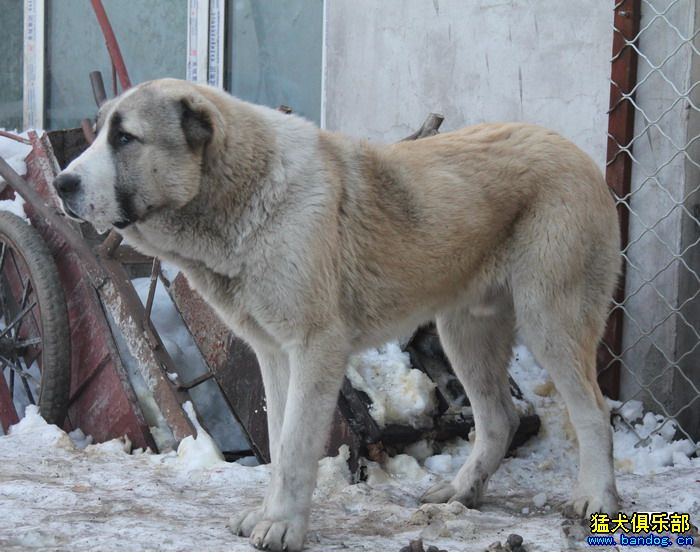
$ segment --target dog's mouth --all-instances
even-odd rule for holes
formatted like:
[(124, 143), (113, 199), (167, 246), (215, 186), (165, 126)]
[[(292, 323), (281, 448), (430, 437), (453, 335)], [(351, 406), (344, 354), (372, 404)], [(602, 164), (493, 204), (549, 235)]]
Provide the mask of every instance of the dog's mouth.
[(65, 200), (62, 200), (62, 206), (63, 210), (67, 216), (71, 219), (82, 223), (87, 221), (77, 214)]
[(120, 230), (125, 228), (132, 224), (134, 222), (132, 221), (127, 219), (123, 219), (113, 223), (113, 226)]

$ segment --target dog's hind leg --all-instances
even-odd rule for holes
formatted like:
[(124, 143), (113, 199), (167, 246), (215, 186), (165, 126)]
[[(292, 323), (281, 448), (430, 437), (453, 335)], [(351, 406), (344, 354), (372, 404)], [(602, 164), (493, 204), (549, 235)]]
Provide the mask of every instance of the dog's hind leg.
[(460, 307), (439, 314), (436, 319), (441, 342), (454, 370), (464, 387), (472, 407), (475, 423), (476, 439), (474, 449), (451, 483), (440, 483), (429, 489), (422, 498), (422, 502), (443, 502), (457, 500), (472, 508), (479, 504), (489, 479), (499, 466), (508, 448), (520, 421), (511, 397), (507, 371), (514, 339), (514, 322), (512, 302), (503, 295), (487, 305), (474, 308)]
[(562, 289), (550, 295), (551, 301), (535, 299), (531, 293), (527, 298), (516, 299), (519, 332), (525, 343), (537, 360), (548, 372), (565, 403), (578, 440), (579, 452), (579, 468), (578, 483), (571, 500), (564, 513), (571, 517), (589, 516), (593, 513), (602, 512), (612, 514), (618, 511), (618, 497), (615, 485), (612, 450), (612, 435), (609, 410), (596, 380), (596, 350), (602, 329), (602, 322), (594, 325), (580, 312), (581, 299), (573, 292)]

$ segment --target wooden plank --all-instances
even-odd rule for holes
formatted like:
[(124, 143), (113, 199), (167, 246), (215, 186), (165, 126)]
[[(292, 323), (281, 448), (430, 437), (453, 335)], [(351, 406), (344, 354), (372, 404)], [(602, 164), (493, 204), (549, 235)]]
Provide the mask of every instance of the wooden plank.
[[(640, 0), (617, 0), (615, 5), (612, 56), (606, 179), (609, 186), (619, 198), (625, 197), (629, 194), (631, 187), (632, 157), (623, 149), (629, 147), (634, 136), (634, 126), (635, 110), (633, 104), (623, 96), (631, 93), (637, 81), (637, 52), (627, 43), (635, 40), (639, 31), (641, 12)], [(597, 357), (598, 379), (604, 393), (614, 399), (619, 398), (620, 361), (617, 357), (621, 354), (624, 319), (624, 311), (617, 306), (610, 314), (602, 344), (599, 348)], [(622, 248), (627, 245), (629, 224), (629, 200), (618, 204), (617, 208), (619, 217)], [(625, 299), (625, 266), (614, 295), (615, 303), (620, 304)]]

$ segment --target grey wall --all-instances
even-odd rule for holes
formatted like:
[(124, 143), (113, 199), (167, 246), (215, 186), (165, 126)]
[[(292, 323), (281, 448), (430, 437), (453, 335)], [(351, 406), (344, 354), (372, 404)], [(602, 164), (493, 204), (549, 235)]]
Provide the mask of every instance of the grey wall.
[(576, 142), (603, 167), (605, 159), (613, 3), (588, 0), (573, 2), (550, 2), (526, 0), (481, 0), (474, 2), (459, 0), (396, 0), (381, 2), (370, 0), (331, 0), (327, 2), (325, 122), (327, 127), (380, 141), (393, 141), (414, 131), (430, 111), (442, 112), (446, 117), (444, 128), (449, 129), (484, 121), (522, 120), (540, 123), (559, 131)]
[[(101, 70), (108, 89), (111, 92), (111, 66), (102, 34), (89, 1), (84, 0), (46, 0), (46, 102), (47, 106), (45, 124), (49, 129), (76, 127), (83, 117), (96, 113), (88, 76), (91, 70)], [(103, 2), (121, 49), (132, 83), (136, 84), (143, 81), (166, 76), (184, 78), (186, 67), (187, 0), (104, 0)]]
[(0, 127), (11, 129), (21, 129), (22, 125), (23, 71), (23, 3), (19, 0), (0, 0)]
[(228, 38), (225, 87), (239, 98), (276, 108), (281, 104), (288, 105), (299, 114), (319, 124), (321, 111), (322, 40), (323, 26), (323, 0), (229, 0), (227, 4)]

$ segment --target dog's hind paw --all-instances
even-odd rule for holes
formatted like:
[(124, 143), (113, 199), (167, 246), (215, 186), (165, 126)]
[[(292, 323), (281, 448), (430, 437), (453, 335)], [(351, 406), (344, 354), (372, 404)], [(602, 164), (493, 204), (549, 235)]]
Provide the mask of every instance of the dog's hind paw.
[(430, 487), (421, 497), (420, 500), (423, 503), (446, 503), (456, 495), (457, 491), (451, 483), (445, 482), (440, 482)]
[(263, 511), (262, 507), (256, 508), (246, 509), (231, 517), (227, 525), (231, 532), (238, 536), (248, 537), (252, 534), (253, 530), (263, 516)]
[(483, 479), (479, 479), (471, 485), (458, 485), (456, 481), (452, 483), (442, 482), (437, 484), (428, 489), (421, 498), (421, 502), (426, 503), (434, 503), (459, 502), (469, 508), (477, 508), (481, 502), (484, 489)]
[(579, 494), (575, 495), (573, 499), (564, 506), (563, 515), (568, 518), (575, 519), (589, 518), (593, 513), (605, 513), (613, 515), (619, 512), (619, 497), (615, 491), (606, 491), (596, 496), (585, 495)]
[(280, 552), (284, 551), (291, 552), (300, 552), (303, 548), (304, 540), (306, 529), (306, 525), (303, 519), (293, 519), (272, 521), (270, 520), (263, 520), (257, 523), (250, 537), (252, 545), (259, 549)]

